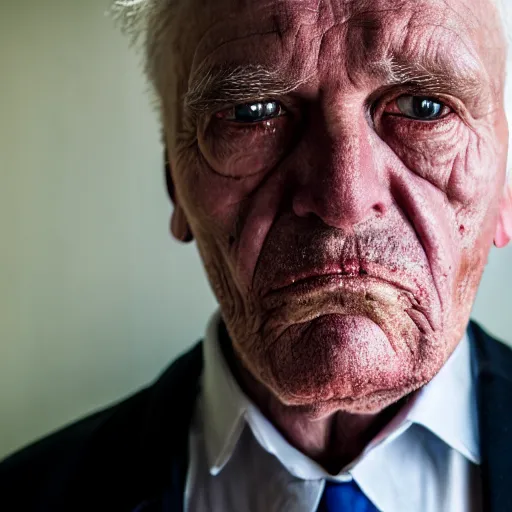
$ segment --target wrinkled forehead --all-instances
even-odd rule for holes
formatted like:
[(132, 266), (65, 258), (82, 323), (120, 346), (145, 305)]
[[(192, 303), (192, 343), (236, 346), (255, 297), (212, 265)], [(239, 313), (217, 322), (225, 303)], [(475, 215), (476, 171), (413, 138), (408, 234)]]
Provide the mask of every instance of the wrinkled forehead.
[(340, 51), (325, 61), (329, 66), (343, 65), (339, 58), (350, 58), (350, 52), (357, 48), (357, 55), (371, 56), (371, 60), (384, 60), (392, 54), (399, 53), (406, 59), (415, 59), (420, 52), (435, 60), (439, 54), (452, 65), (479, 68), (492, 76), (504, 65), (502, 36), (491, 0), (221, 0), (189, 0), (180, 13), (180, 28), (187, 26), (184, 36), (186, 43), (180, 46), (183, 51), (179, 58), (188, 59), (190, 73), (209, 62), (213, 64), (227, 61), (231, 64), (259, 64), (269, 68), (293, 68), (294, 72), (307, 73), (317, 64), (318, 50), (327, 45), (331, 54), (337, 47)]

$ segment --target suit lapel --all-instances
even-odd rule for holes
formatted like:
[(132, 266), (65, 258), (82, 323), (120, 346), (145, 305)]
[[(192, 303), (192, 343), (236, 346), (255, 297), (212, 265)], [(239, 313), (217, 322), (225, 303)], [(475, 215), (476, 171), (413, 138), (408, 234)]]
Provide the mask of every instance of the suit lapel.
[(158, 510), (180, 512), (184, 510), (184, 497), (188, 464), (188, 446), (190, 426), (198, 393), (203, 365), (202, 344), (198, 344), (195, 348), (172, 365), (156, 385), (154, 396), (149, 408), (144, 450), (146, 457), (146, 479), (148, 495), (157, 496)]
[(468, 332), (471, 341), (472, 351), (473, 372), (476, 377), (478, 410), (482, 464), (483, 503), (485, 512), (499, 512), (512, 511), (512, 352), (508, 347), (492, 338), (487, 334), (476, 324), (472, 322), (469, 327)]

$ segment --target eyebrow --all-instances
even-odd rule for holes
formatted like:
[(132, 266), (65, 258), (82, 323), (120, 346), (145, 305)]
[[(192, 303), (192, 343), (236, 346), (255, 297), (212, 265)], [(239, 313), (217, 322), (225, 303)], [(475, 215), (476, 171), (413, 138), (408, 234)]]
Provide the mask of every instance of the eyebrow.
[(190, 82), (188, 91), (184, 98), (184, 105), (191, 112), (195, 114), (206, 113), (225, 106), (255, 100), (282, 96), (295, 90), (302, 84), (308, 81), (310, 77), (299, 79), (292, 79), (282, 76), (278, 70), (271, 70), (259, 65), (230, 67), (222, 66), (204, 70), (199, 69), (194, 75)]
[(464, 68), (458, 68), (454, 66), (450, 66), (448, 62), (438, 62), (434, 63), (419, 59), (414, 61), (405, 61), (396, 56), (392, 56), (370, 64), (371, 73), (382, 78), (385, 86), (396, 86), (400, 85), (407, 86), (412, 92), (416, 91), (428, 94), (449, 94), (460, 99), (466, 104), (485, 103), (489, 101), (492, 91), (492, 85), (484, 72), (474, 67), (465, 66)]
[[(188, 91), (184, 98), (184, 107), (194, 115), (209, 113), (224, 107), (261, 99), (281, 97), (292, 92), (308, 81), (312, 77), (298, 78), (290, 78), (282, 75), (279, 70), (271, 70), (259, 65), (247, 66), (215, 66), (208, 69), (197, 69), (190, 82)], [(460, 70), (446, 63), (434, 63), (404, 60), (397, 56), (391, 56), (368, 64), (359, 71), (378, 78), (384, 87), (405, 86), (413, 93), (430, 94), (449, 94), (474, 107), (476, 111), (482, 110), (481, 105), (489, 105), (492, 89), (490, 82), (481, 71), (467, 66)]]

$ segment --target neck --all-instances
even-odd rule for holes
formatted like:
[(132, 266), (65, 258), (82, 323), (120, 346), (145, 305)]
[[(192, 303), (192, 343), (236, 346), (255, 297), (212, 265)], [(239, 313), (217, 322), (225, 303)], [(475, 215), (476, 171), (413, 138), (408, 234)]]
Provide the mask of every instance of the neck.
[(337, 410), (325, 416), (318, 417), (312, 407), (286, 406), (270, 391), (253, 377), (236, 356), (224, 326), (221, 330), (221, 345), (224, 356), (236, 380), (246, 394), (289, 442), (293, 446), (326, 469), (331, 474), (336, 474), (358, 457), (369, 443), (395, 415), (402, 405), (401, 401), (376, 414), (352, 414), (341, 410)]

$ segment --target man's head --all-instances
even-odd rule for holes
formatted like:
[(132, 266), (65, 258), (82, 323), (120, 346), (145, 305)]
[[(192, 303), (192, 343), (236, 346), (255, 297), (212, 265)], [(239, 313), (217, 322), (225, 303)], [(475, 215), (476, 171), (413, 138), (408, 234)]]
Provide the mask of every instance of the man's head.
[(154, 7), (146, 11), (148, 71), (159, 97), (170, 170), (169, 182), (174, 204), (172, 231), (179, 240), (194, 236), (237, 354), (247, 369), (285, 404), (300, 406), (318, 417), (340, 409), (352, 412), (377, 412), (430, 380), (440, 369), (463, 335), (491, 243), (505, 246), (511, 234), (512, 198), (504, 195), (508, 132), (503, 101), (506, 53), (504, 36), (493, 0), (257, 0), (152, 0)]

